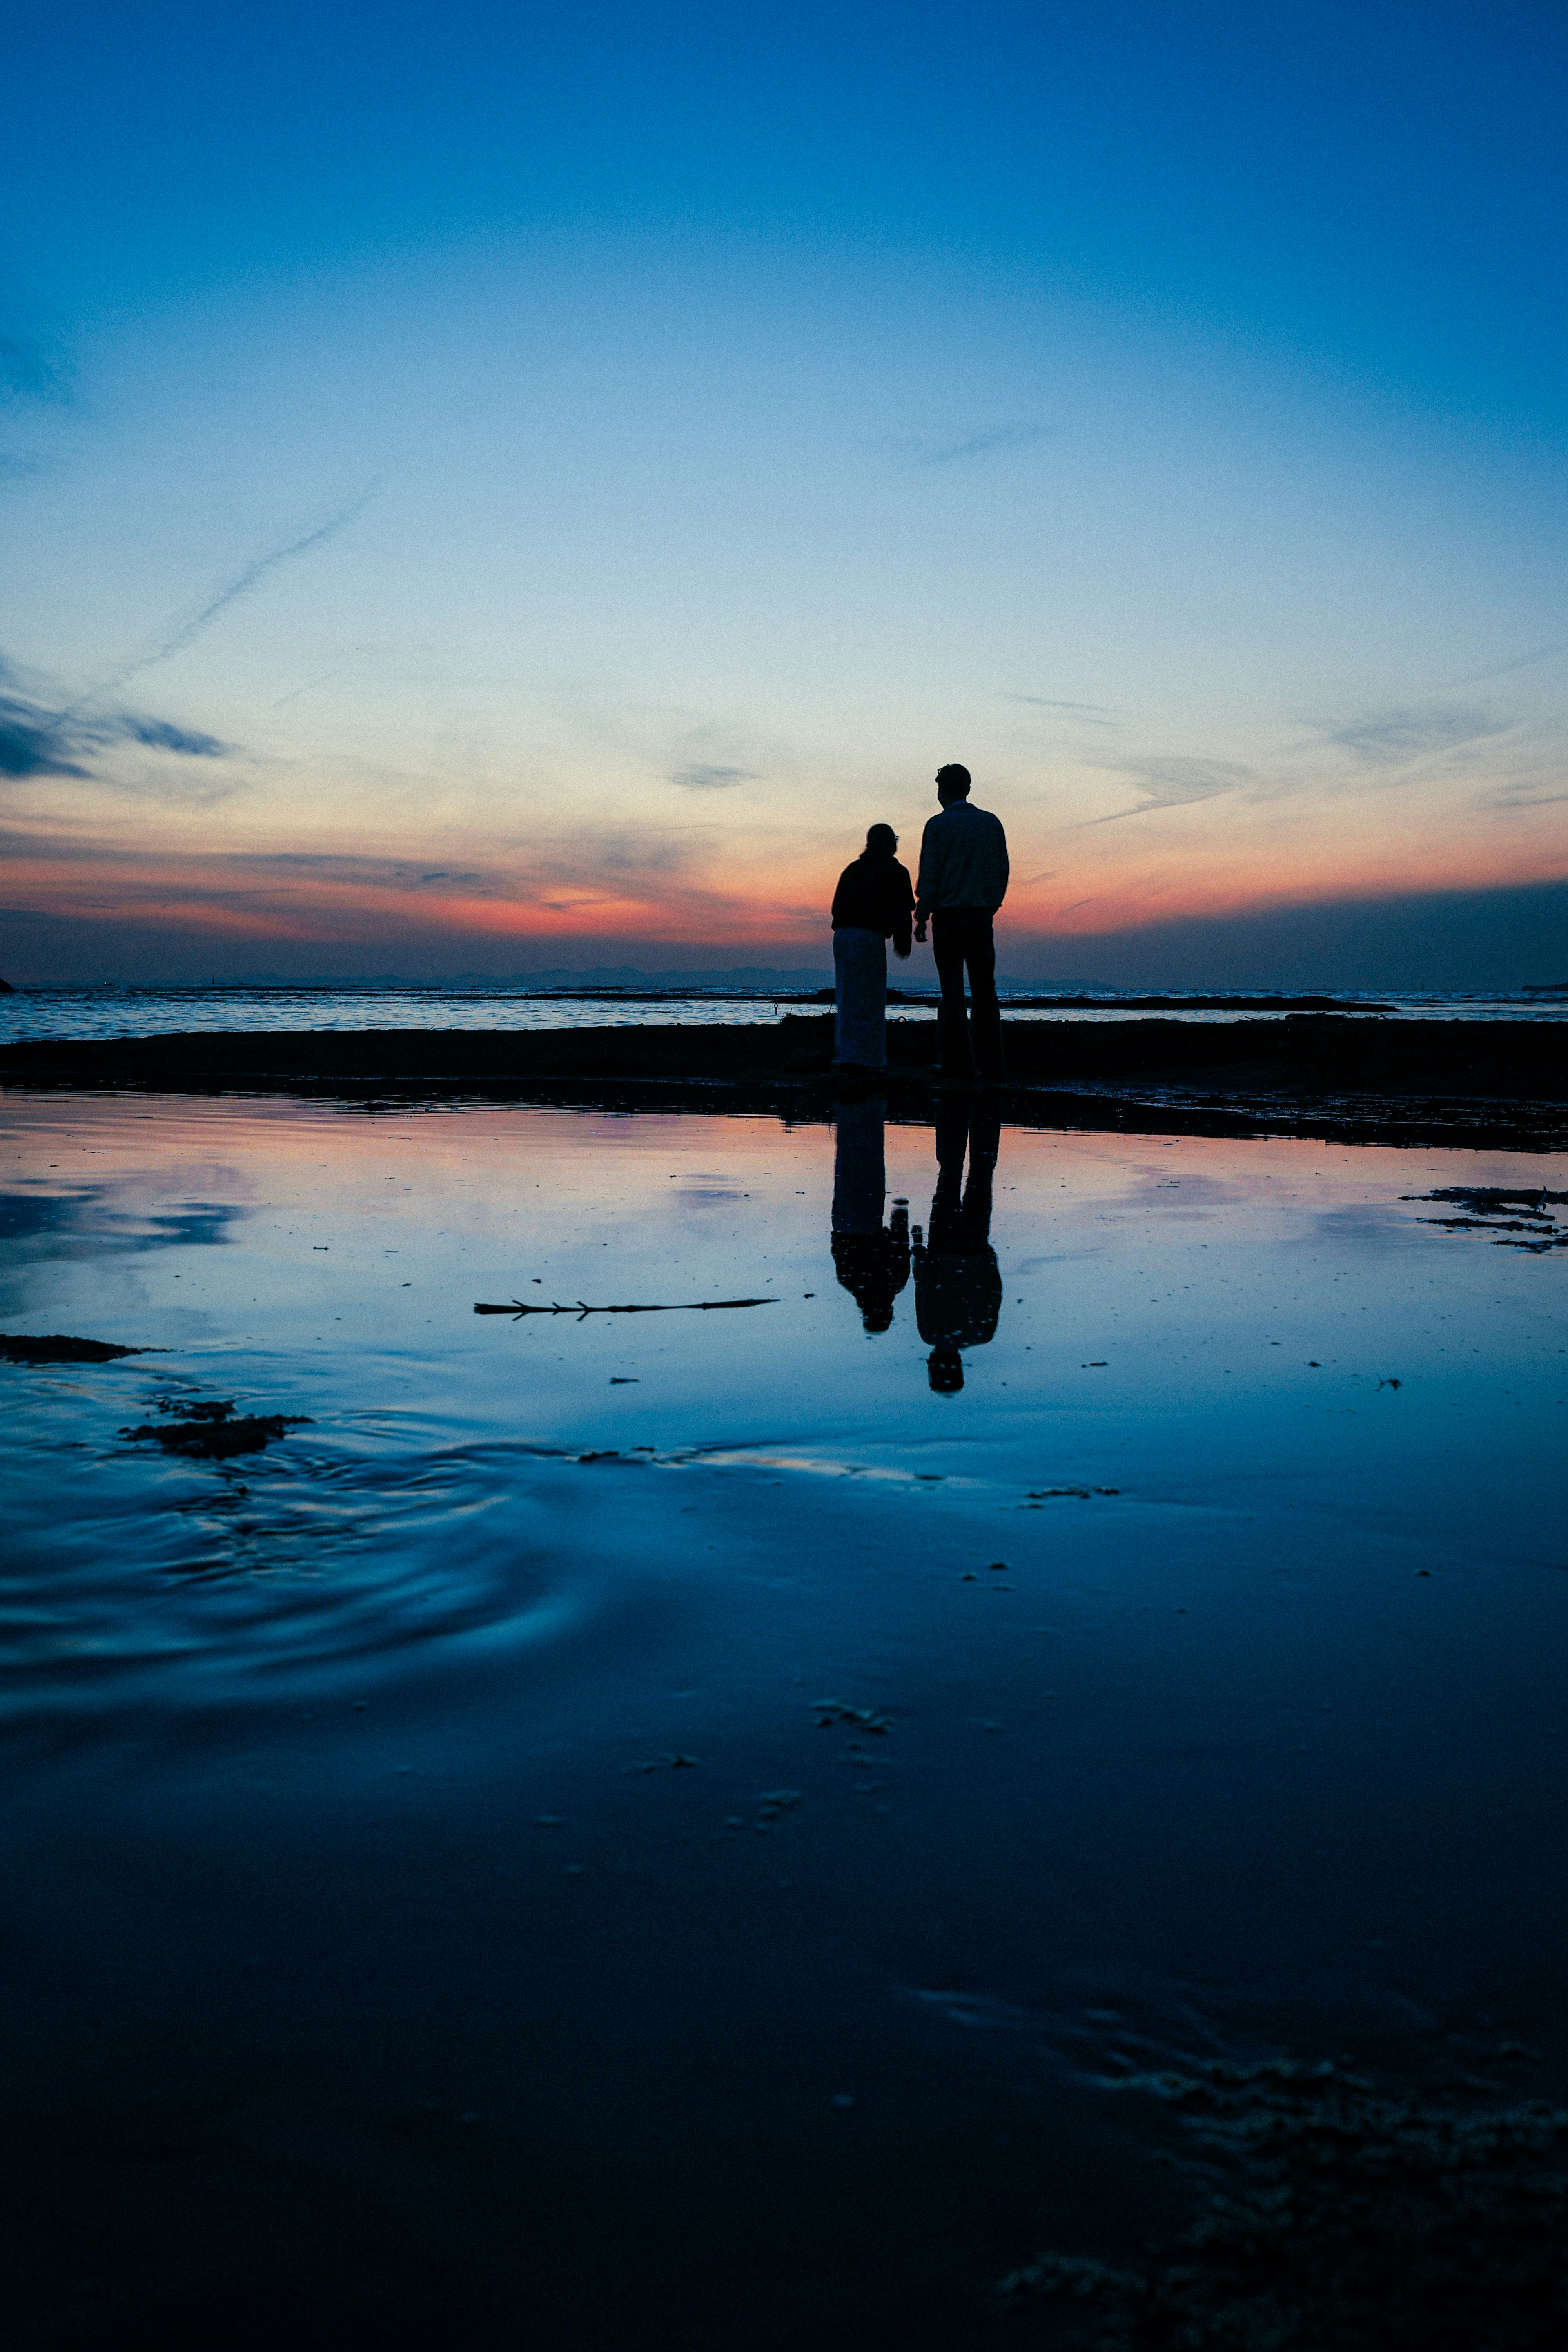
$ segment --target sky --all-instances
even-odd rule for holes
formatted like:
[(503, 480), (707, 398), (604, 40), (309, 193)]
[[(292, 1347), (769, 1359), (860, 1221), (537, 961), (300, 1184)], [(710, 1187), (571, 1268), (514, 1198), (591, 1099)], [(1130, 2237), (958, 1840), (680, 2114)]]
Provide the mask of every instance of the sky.
[(873, 821), (892, 823), (912, 866), (938, 765), (961, 759), (1009, 831), (1015, 880), (998, 926), (1000, 966), (1015, 977), (1220, 985), (1505, 986), (1568, 977), (1568, 231), (1562, 115), (1568, 20), (1559, 6), (1130, 5), (792, 7), (270, 5), (88, 6), (55, 0), (13, 12), (0, 223), (0, 972), (14, 982), (520, 973), (549, 967), (826, 966), (832, 885)]

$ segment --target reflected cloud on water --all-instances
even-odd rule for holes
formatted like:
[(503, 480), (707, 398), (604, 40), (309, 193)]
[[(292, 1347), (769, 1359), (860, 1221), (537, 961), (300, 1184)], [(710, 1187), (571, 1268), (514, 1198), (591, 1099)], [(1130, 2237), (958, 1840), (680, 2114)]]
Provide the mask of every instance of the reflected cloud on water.
[(158, 1200), (144, 1183), (111, 1181), (47, 1190), (40, 1186), (0, 1192), (0, 1319), (29, 1310), (31, 1269), (36, 1265), (73, 1261), (91, 1264), (123, 1253), (155, 1253), (170, 1247), (220, 1245), (234, 1240), (236, 1224), (247, 1213), (245, 1205), (230, 1201), (193, 1198)]

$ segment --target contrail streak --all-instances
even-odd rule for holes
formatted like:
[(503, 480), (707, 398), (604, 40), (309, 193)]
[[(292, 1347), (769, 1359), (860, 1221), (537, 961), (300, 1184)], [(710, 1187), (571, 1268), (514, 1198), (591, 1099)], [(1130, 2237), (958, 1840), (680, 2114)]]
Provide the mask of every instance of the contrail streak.
[(1558, 639), (1480, 673), (1477, 673), (1454, 682), (1461, 686), (1489, 681), (1521, 671), (1555, 657), (1568, 649), (1568, 645)]
[(153, 650), (135, 658), (89, 690), (59, 717), (68, 720), (102, 695), (118, 690), (132, 677), (182, 652), (229, 608), (251, 595), (273, 570), (318, 548), (358, 519), (380, 486), (373, 485), (330, 519), (298, 540), (272, 551), (252, 562), (189, 621), (185, 622)]
[(264, 707), (268, 711), (281, 708), (342, 674), (348, 664), (340, 664), (331, 670), (310, 680)]

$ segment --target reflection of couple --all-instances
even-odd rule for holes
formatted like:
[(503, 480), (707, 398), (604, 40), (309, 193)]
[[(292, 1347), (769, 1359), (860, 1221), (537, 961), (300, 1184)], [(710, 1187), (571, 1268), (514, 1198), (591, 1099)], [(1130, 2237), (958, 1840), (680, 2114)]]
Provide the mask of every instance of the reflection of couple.
[[(836, 983), (836, 1065), (843, 1070), (885, 1068), (886, 942), (891, 938), (896, 956), (908, 958), (912, 938), (923, 943), (929, 917), (942, 998), (938, 1037), (942, 1076), (950, 1082), (1002, 1075), (1002, 1039), (994, 978), (994, 917), (1006, 892), (1009, 869), (1005, 831), (997, 817), (969, 803), (971, 778), (967, 768), (950, 763), (935, 778), (942, 813), (927, 823), (922, 838), (918, 892), (897, 857), (898, 835), (889, 824), (871, 826), (864, 853), (842, 873), (832, 906)], [(964, 976), (967, 969), (973, 1015), (973, 1042), (965, 1008)]]
[(936, 1126), (938, 1179), (927, 1234), (910, 1233), (907, 1201), (895, 1201), (889, 1223), (882, 1224), (886, 1186), (883, 1133), (885, 1104), (879, 1098), (842, 1104), (838, 1108), (831, 1245), (839, 1282), (855, 1296), (868, 1334), (885, 1332), (893, 1321), (893, 1302), (908, 1283), (912, 1258), (917, 1328), (931, 1351), (927, 1362), (931, 1389), (939, 1393), (953, 1393), (964, 1384), (961, 1350), (986, 1344), (995, 1334), (1002, 1297), (1002, 1277), (989, 1236), (994, 1177), (999, 1145), (1000, 1113), (991, 1105), (956, 1097), (947, 1100)]

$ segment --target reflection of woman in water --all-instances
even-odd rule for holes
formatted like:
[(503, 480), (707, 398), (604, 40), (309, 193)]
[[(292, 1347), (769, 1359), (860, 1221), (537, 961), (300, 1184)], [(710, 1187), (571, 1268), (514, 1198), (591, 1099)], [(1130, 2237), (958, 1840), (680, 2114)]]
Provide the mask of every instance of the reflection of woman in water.
[[(1002, 1276), (989, 1238), (994, 1178), (999, 1145), (1000, 1112), (991, 1104), (970, 1106), (963, 1097), (949, 1097), (936, 1122), (938, 1182), (931, 1211), (929, 1240), (915, 1228), (913, 1251), (918, 1328), (931, 1350), (927, 1365), (930, 1386), (939, 1393), (954, 1393), (964, 1385), (961, 1349), (986, 1344), (994, 1337), (1003, 1295)], [(969, 1181), (963, 1181), (966, 1149)]]
[(832, 904), (836, 982), (836, 1066), (842, 1067), (880, 1069), (886, 1066), (885, 1013), (887, 976), (886, 941), (891, 937), (898, 957), (910, 956), (914, 895), (909, 872), (895, 857), (899, 839), (891, 827), (882, 823), (869, 827), (865, 852), (842, 872)]
[(908, 1202), (896, 1200), (889, 1228), (882, 1223), (886, 1188), (883, 1099), (876, 1098), (837, 1105), (831, 1251), (838, 1281), (857, 1300), (868, 1335), (884, 1333), (893, 1322), (893, 1301), (909, 1281), (910, 1254)]

